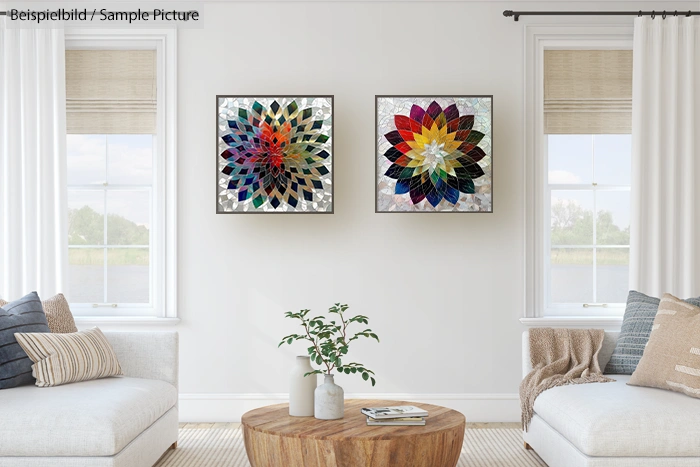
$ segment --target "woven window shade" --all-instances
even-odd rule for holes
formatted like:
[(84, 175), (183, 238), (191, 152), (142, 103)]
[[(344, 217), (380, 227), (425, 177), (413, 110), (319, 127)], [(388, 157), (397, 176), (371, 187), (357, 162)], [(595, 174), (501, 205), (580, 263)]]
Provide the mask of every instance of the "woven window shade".
[(66, 55), (66, 79), (67, 133), (72, 134), (156, 134), (156, 50), (67, 50)]
[(632, 50), (545, 50), (544, 55), (544, 131), (548, 134), (620, 134), (631, 133), (632, 80)]

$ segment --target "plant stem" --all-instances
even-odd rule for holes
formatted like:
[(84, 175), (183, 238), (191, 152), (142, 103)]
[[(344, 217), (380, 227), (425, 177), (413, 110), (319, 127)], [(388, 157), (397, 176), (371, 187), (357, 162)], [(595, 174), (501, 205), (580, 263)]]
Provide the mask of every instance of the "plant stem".
[(339, 310), (339, 314), (342, 322), (343, 322), (343, 328), (342, 332), (343, 344), (346, 345), (347, 345), (346, 340), (346, 332), (347, 322), (345, 321), (341, 310)]
[[(338, 312), (340, 319), (343, 324), (342, 333), (342, 340), (343, 346), (347, 346), (346, 339), (346, 331), (347, 323), (344, 319), (341, 308), (338, 308)], [(336, 354), (336, 359), (340, 357), (342, 354), (339, 349)], [(334, 363), (331, 369), (335, 368), (335, 363)], [(330, 371), (329, 369), (329, 373), (330, 375)]]
[[(303, 325), (309, 341), (311, 341), (316, 351), (317, 355), (322, 356), (321, 352), (317, 344), (313, 338), (311, 337), (308, 326), (308, 321), (304, 320), (303, 321)], [(322, 359), (328, 370), (328, 374), (331, 374), (331, 369), (328, 365), (324, 359)]]

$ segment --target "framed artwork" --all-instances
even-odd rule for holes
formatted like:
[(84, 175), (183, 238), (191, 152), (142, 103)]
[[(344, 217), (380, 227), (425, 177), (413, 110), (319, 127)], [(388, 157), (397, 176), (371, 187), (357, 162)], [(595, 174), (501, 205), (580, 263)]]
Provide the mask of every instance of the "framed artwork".
[(376, 212), (492, 212), (492, 134), (493, 96), (481, 95), (477, 96), (376, 96)]
[(333, 213), (333, 96), (241, 96), (217, 95), (217, 132), (216, 185), (217, 213)]

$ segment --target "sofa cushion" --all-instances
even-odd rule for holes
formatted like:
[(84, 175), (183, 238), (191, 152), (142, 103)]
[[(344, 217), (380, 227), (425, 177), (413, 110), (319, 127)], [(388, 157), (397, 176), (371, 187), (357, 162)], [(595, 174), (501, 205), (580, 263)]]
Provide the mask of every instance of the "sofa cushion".
[(60, 293), (48, 299), (42, 300), (42, 305), (47, 318), (48, 325), (52, 333), (70, 333), (78, 331), (71, 311), (68, 303), (64, 295)]
[(700, 398), (700, 308), (687, 303), (669, 294), (664, 294), (657, 313), (647, 346), (637, 368), (629, 380), (629, 385), (652, 387), (680, 392), (692, 397)]
[[(45, 313), (49, 328), (51, 333), (70, 333), (78, 331), (71, 311), (68, 303), (64, 295), (60, 293), (52, 297), (41, 301), (44, 313)], [(0, 307), (5, 306), (8, 302), (0, 298)]]
[(165, 381), (123, 377), (101, 379), (48, 388), (26, 386), (0, 391), (0, 406), (3, 412), (0, 421), (0, 457), (5, 456), (110, 456), (117, 453), (177, 403), (177, 389)]
[(72, 333), (16, 333), (15, 337), (30, 359), (34, 362), (32, 375), (36, 378), (36, 385), (40, 387), (50, 387), (75, 382), (114, 376), (124, 375), (114, 350), (98, 327), (90, 329)]
[(15, 338), (15, 333), (22, 332), (50, 333), (41, 302), (36, 292), (31, 293), (19, 299), (0, 307), (0, 390), (30, 384), (34, 384), (35, 380), (32, 374), (32, 362)]
[(628, 375), (613, 375), (617, 382), (587, 384), (557, 387), (546, 391), (537, 398), (534, 407), (535, 413), (586, 455), (593, 456), (621, 457), (626, 456), (655, 457), (700, 456), (700, 400), (676, 393), (659, 389), (630, 386), (626, 384), (629, 379)]
[[(630, 290), (628, 297), (620, 334), (610, 360), (604, 370), (604, 374), (624, 374), (631, 375), (635, 370), (642, 356), (650, 335), (660, 302), (659, 298), (651, 297), (636, 291)], [(686, 299), (687, 302), (695, 306), (700, 306), (700, 297)]]

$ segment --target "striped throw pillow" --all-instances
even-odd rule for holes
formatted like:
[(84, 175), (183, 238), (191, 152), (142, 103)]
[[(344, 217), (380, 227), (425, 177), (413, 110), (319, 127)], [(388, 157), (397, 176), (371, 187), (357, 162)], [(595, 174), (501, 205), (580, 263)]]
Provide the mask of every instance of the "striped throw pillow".
[(635, 386), (655, 387), (683, 393), (692, 397), (700, 398), (700, 308), (666, 293), (661, 300), (653, 325), (648, 344), (641, 359), (628, 384)]
[(100, 330), (96, 327), (91, 329), (74, 333), (54, 334), (30, 333), (15, 333), (17, 340), (34, 364), (31, 372), (36, 379), (36, 385), (40, 387), (50, 387), (69, 383), (122, 375), (123, 373), (114, 350)]
[(15, 333), (20, 332), (46, 333), (50, 332), (40, 299), (36, 291), (10, 303), (5, 303), (0, 309), (0, 390), (35, 383), (32, 374), (32, 362), (16, 340)]
[[(48, 324), (51, 333), (69, 333), (78, 331), (67, 301), (63, 294), (60, 293), (50, 298), (41, 301), (41, 302)], [(4, 300), (0, 299), (0, 308), (9, 303)]]

